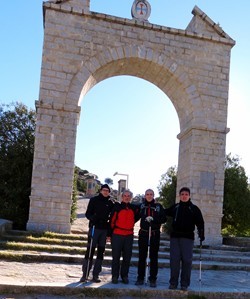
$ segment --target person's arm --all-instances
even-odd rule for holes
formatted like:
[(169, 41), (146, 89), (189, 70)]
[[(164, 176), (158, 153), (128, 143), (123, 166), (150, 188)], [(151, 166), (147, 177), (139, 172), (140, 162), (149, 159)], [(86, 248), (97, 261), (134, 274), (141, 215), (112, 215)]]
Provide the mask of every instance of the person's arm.
[(156, 224), (161, 224), (165, 223), (167, 219), (166, 220), (166, 215), (164, 209), (162, 205), (158, 203), (156, 206), (157, 212), (154, 216), (152, 222)]
[(94, 198), (91, 198), (89, 201), (85, 215), (87, 219), (93, 223), (94, 225), (97, 217), (96, 216), (94, 205)]
[(112, 212), (111, 211), (110, 220), (110, 227), (112, 231), (115, 227), (116, 222), (118, 214), (118, 212), (115, 206)]
[(130, 206), (132, 209), (134, 213), (135, 220), (135, 224), (141, 217), (140, 212), (140, 205), (132, 204), (130, 204)]
[(159, 219), (161, 224), (165, 223), (167, 220), (166, 214), (162, 205), (160, 205), (160, 215)]
[(173, 212), (175, 205), (172, 206), (168, 208), (165, 208), (164, 211), (166, 216), (173, 217)]
[(205, 240), (204, 222), (204, 221), (201, 211), (198, 207), (196, 207), (195, 216), (195, 224), (197, 227), (198, 235), (201, 243), (202, 242)]
[(110, 218), (110, 221), (109, 219), (108, 223), (107, 238), (111, 238), (112, 236), (115, 225), (115, 223), (117, 216), (116, 211), (112, 211)]

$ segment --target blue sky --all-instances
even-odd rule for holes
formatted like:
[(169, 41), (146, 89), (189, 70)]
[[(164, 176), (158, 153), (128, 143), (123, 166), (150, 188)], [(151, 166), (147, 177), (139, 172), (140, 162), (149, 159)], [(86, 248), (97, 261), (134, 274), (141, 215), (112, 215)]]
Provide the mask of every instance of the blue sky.
[[(120, 76), (108, 79), (101, 82), (88, 92), (81, 104), (82, 111), (77, 136), (75, 163), (80, 167), (98, 175), (101, 182), (107, 177), (114, 179), (113, 187), (117, 189), (117, 180), (127, 178), (123, 176), (112, 176), (116, 171), (129, 175), (129, 187), (135, 194), (142, 193), (148, 188), (153, 188), (157, 194), (157, 187), (162, 174), (170, 167), (178, 164), (178, 141), (176, 137), (179, 132), (179, 124), (176, 112), (169, 98), (160, 90), (149, 82), (133, 77)], [(151, 15), (149, 19), (151, 23), (184, 30), (192, 18), (192, 9), (196, 5), (202, 10), (215, 22), (220, 24), (224, 31), (237, 42), (231, 53), (230, 86), (229, 92), (228, 125), (230, 131), (227, 136), (227, 145), (226, 152), (240, 157), (242, 165), (250, 177), (249, 133), (250, 125), (248, 117), (250, 110), (250, 57), (249, 53), (250, 45), (249, 33), (250, 29), (250, 1), (246, 0), (235, 1), (221, 0), (184, 0), (179, 1), (151, 0)], [(20, 101), (29, 107), (34, 109), (39, 94), (40, 72), (42, 56), (43, 32), (42, 0), (15, 0), (1, 2), (0, 21), (0, 35), (1, 39), (0, 56), (0, 103), (9, 103), (13, 101)], [(121, 17), (131, 18), (131, 7), (134, 0), (91, 0), (91, 10)]]

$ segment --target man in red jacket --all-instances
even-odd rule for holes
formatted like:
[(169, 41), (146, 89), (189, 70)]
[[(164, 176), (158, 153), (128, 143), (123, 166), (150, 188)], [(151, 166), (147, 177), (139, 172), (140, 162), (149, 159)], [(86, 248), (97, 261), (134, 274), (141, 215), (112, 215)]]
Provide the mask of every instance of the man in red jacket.
[[(112, 245), (112, 283), (117, 285), (119, 276), (121, 276), (122, 281), (125, 285), (129, 283), (128, 274), (132, 253), (134, 226), (135, 222), (139, 219), (139, 209), (134, 205), (130, 203), (133, 195), (131, 191), (125, 190), (122, 194), (122, 199), (121, 203), (117, 202), (111, 214), (111, 224), (110, 222), (112, 233), (111, 243)], [(122, 263), (120, 263), (121, 254), (123, 258)]]

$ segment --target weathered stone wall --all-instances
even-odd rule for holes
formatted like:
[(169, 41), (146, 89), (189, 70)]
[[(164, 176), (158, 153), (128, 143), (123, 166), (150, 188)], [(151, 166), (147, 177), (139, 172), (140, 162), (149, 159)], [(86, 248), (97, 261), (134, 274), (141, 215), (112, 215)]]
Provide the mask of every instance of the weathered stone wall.
[(224, 178), (224, 165), (227, 128), (227, 114), (230, 54), (234, 41), (196, 7), (193, 11), (194, 16), (186, 30), (181, 30), (90, 12), (86, 9), (70, 7), (69, 3), (82, 1), (71, 0), (60, 4), (44, 3), (45, 21), (44, 43), (39, 102), (37, 104), (37, 113), (38, 117), (36, 138), (30, 213), (28, 228), (38, 230), (53, 230), (63, 232), (70, 232), (69, 220), (76, 134), (77, 123), (80, 110), (80, 101), (92, 86), (105, 79), (117, 75), (129, 75), (145, 79), (159, 87), (171, 100), (178, 114), (180, 125), (180, 133), (178, 137), (180, 141), (178, 172), (178, 189), (185, 184), (191, 188), (193, 201), (198, 204), (202, 211), (206, 222), (207, 243), (221, 243), (221, 226)]

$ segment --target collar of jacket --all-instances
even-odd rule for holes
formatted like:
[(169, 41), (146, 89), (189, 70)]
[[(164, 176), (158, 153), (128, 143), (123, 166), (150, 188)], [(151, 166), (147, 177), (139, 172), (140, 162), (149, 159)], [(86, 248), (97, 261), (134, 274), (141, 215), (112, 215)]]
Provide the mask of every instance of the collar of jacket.
[(125, 207), (129, 207), (130, 205), (129, 201), (128, 203), (122, 202), (121, 201), (121, 205)]
[(100, 193), (98, 196), (99, 198), (103, 200), (104, 199), (105, 200), (109, 200), (110, 198), (110, 196), (106, 197), (105, 197)]
[(149, 202), (145, 199), (145, 204), (146, 206), (150, 205), (155, 204), (155, 199), (153, 199), (153, 200)]
[(190, 206), (191, 204), (191, 199), (190, 199), (186, 202), (181, 201), (178, 203), (182, 206)]

